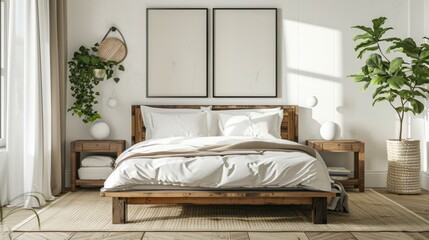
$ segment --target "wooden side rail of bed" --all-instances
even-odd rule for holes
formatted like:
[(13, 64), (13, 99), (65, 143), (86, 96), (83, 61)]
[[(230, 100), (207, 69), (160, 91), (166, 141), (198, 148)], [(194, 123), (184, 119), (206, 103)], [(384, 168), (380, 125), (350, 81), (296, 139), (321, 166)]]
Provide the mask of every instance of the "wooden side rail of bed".
[(219, 205), (223, 204), (228, 205), (312, 205), (312, 222), (315, 224), (327, 224), (327, 204), (328, 198), (335, 197), (336, 193), (328, 192), (300, 191), (130, 191), (128, 192), (102, 192), (100, 196), (107, 197), (112, 197), (112, 224), (122, 224), (127, 222), (127, 208), (128, 204), (188, 204), (209, 205), (214, 204)]

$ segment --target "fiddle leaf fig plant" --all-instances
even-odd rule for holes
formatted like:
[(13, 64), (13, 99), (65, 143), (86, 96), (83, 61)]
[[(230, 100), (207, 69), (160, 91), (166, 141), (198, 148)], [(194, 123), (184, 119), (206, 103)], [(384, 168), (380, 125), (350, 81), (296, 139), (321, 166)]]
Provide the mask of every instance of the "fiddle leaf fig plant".
[(84, 123), (89, 123), (101, 118), (101, 115), (93, 108), (98, 102), (97, 98), (100, 94), (99, 92), (94, 90), (94, 87), (104, 80), (104, 76), (99, 76), (100, 72), (106, 75), (106, 79), (113, 79), (117, 84), (121, 79), (118, 77), (113, 77), (113, 75), (116, 70), (123, 71), (125, 70), (124, 66), (114, 61), (103, 61), (98, 55), (98, 42), (93, 47), (89, 48), (82, 46), (74, 54), (72, 59), (68, 62), (69, 70), (69, 80), (71, 84), (72, 97), (74, 97), (75, 101), (68, 111), (75, 115), (81, 117)]
[[(386, 17), (381, 17), (372, 20), (372, 27), (362, 26), (356, 26), (352, 27), (363, 31), (363, 33), (354, 37), (353, 40), (358, 42), (354, 50), (359, 53), (357, 58), (361, 59), (365, 53), (372, 52), (367, 56), (365, 64), (361, 69), (361, 73), (349, 76), (354, 78), (355, 82), (363, 83), (362, 90), (366, 90), (371, 84), (375, 89), (373, 95), (373, 105), (379, 102), (386, 101), (396, 112), (400, 122), (399, 136), (398, 140), (402, 141), (402, 135), (403, 123), (405, 112), (411, 112), (415, 115), (422, 113), (425, 105), (421, 102), (426, 99), (429, 92), (424, 85), (429, 83), (429, 46), (426, 42), (419, 45), (411, 38), (402, 39), (395, 37), (385, 39), (384, 34), (394, 28), (390, 27), (383, 27)], [(393, 51), (395, 52), (395, 58), (388, 58), (389, 54)], [(388, 47), (384, 52), (381, 45)]]

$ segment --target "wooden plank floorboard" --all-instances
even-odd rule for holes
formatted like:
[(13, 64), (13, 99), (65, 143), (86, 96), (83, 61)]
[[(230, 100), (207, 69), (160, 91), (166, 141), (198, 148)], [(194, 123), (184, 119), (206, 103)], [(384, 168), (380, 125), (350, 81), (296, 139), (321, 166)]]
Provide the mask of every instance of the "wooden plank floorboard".
[(382, 188), (374, 188), (376, 191), (396, 202), (402, 205), (412, 211), (416, 213), (426, 219), (429, 220), (429, 192), (425, 190), (422, 190), (422, 193), (418, 195), (400, 195), (392, 193), (387, 192), (386, 189)]
[(428, 239), (429, 239), (429, 232), (422, 232), (418, 233), (424, 236)]
[(429, 239), (429, 237), (427, 237), (419, 233), (415, 232), (411, 232), (407, 233), (404, 233), (408, 236), (415, 240), (425, 240)]
[(349, 232), (306, 232), (306, 234), (309, 240), (356, 240), (356, 238)]
[(143, 240), (230, 240), (229, 236), (231, 235), (227, 232), (146, 232), (143, 236)]
[(249, 240), (249, 236), (247, 232), (230, 232), (229, 234), (230, 240)]
[(404, 233), (398, 232), (353, 232), (352, 234), (359, 240), (413, 240), (413, 238)]
[(100, 239), (107, 240), (121, 240), (125, 239), (130, 240), (141, 240), (143, 236), (144, 232), (76, 232), (71, 238), (71, 240), (102, 240)]
[(0, 235), (0, 240), (4, 240), (15, 239), (23, 233), (17, 232), (8, 233), (6, 232), (1, 232)]
[(68, 240), (72, 237), (74, 233), (68, 232), (26, 232), (13, 239), (20, 240), (44, 240), (48, 239), (63, 240)]
[(278, 239), (285, 240), (308, 240), (307, 236), (302, 232), (250, 232), (248, 233), (250, 240), (280, 240)]

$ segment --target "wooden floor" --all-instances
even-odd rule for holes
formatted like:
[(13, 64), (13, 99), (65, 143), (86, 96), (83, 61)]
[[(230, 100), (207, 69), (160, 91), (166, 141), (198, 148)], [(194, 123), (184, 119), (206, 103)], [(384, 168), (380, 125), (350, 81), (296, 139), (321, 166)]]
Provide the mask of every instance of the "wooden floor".
[[(12, 233), (12, 239), (29, 239), (33, 240), (42, 239), (113, 239), (174, 240), (253, 240), (271, 240), (276, 239), (287, 240), (291, 239), (298, 240), (345, 240), (349, 239), (366, 240), (396, 240), (429, 239), (429, 232), (28, 232), (24, 233)], [(376, 190), (391, 199), (406, 207), (424, 218), (429, 220), (429, 192), (425, 191), (420, 195), (399, 195), (387, 193), (384, 189), (381, 188)], [(32, 214), (29, 212), (21, 212), (13, 215), (5, 221), (5, 226), (12, 226), (20, 222)]]

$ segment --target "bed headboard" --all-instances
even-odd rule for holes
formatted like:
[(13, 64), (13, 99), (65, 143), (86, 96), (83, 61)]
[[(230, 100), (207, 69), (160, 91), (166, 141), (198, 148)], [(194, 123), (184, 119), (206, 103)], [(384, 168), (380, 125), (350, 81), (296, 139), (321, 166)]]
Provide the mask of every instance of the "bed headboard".
[[(213, 110), (224, 110), (247, 109), (253, 109), (270, 108), (281, 107), (284, 111), (284, 115), (283, 120), (281, 126), (281, 138), (297, 142), (298, 140), (298, 106), (294, 105), (228, 105), (211, 105)], [(132, 105), (132, 120), (131, 138), (132, 144), (134, 144), (145, 140), (146, 129), (144, 125), (140, 107), (140, 105)], [(198, 105), (151, 105), (151, 107), (166, 108), (175, 108), (194, 109), (198, 109), (202, 106)]]

